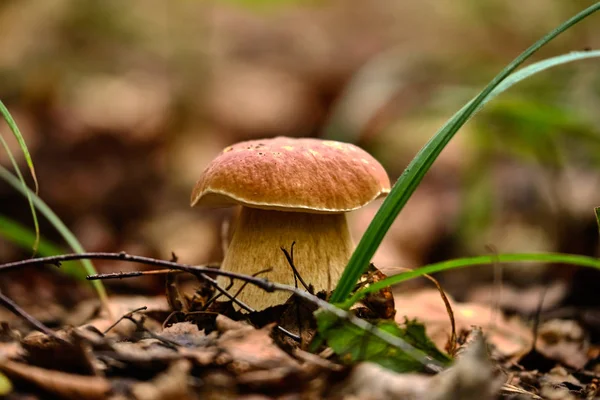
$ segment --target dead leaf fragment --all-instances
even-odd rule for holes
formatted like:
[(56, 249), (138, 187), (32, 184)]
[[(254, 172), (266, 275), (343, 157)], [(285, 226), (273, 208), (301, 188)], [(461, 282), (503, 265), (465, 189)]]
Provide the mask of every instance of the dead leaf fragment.
[(540, 353), (549, 358), (560, 362), (568, 366), (578, 369), (583, 368), (588, 360), (588, 354), (589, 342), (583, 329), (577, 322), (570, 320), (562, 320), (557, 319), (544, 322), (539, 329), (539, 339), (536, 348)]
[(425, 375), (415, 374), (397, 374), (374, 363), (369, 362), (365, 362), (357, 365), (346, 379), (341, 384), (334, 386), (331, 393), (335, 393), (343, 398), (354, 398), (364, 400), (384, 400), (396, 398), (410, 400), (424, 399), (423, 396), (427, 390), (431, 377)]
[[(98, 310), (98, 304), (97, 300), (83, 302), (74, 310), (70, 319), (66, 321), (66, 325), (72, 325), (76, 326), (83, 325), (82, 327), (91, 326), (101, 332), (103, 332), (114, 324), (116, 319), (130, 312), (143, 306), (147, 307), (146, 312), (170, 311), (165, 297), (165, 295), (152, 297), (144, 296), (111, 296), (109, 300), (110, 313), (115, 318), (110, 318), (106, 315), (96, 315)], [(136, 328), (135, 324), (128, 320), (123, 320), (108, 332), (108, 336), (116, 336), (118, 335), (129, 336)], [(153, 321), (147, 320), (147, 324)], [(159, 324), (155, 324), (157, 328)]]
[(280, 368), (273, 368), (266, 370), (251, 371), (240, 374), (237, 379), (240, 385), (250, 388), (251, 390), (288, 391), (292, 386), (296, 390), (300, 390), (300, 381), (297, 369), (291, 369), (288, 367), (282, 367)]
[(249, 330), (255, 329), (252, 326), (244, 322), (235, 321), (223, 315), (219, 315), (216, 319), (216, 326), (220, 333), (224, 333), (228, 331)]
[(17, 379), (32, 383), (40, 388), (61, 398), (72, 400), (85, 400), (105, 399), (111, 388), (111, 384), (107, 379), (100, 377), (83, 376), (39, 368), (20, 363), (5, 360), (0, 365), (0, 370), (13, 379)]
[(80, 338), (74, 334), (75, 330), (70, 328), (66, 330), (56, 332), (57, 337), (62, 340), (58, 340), (40, 332), (34, 332), (25, 337), (21, 342), (22, 347), (26, 352), (26, 359), (29, 364), (43, 368), (56, 369), (65, 372), (86, 375), (98, 375), (99, 372), (94, 364), (95, 361), (90, 344)]
[(281, 367), (288, 367), (294, 369), (299, 369), (299, 363), (276, 345), (270, 336), (270, 329), (268, 327), (258, 330), (253, 328), (249, 329), (244, 328), (235, 330), (229, 330), (222, 334), (218, 341), (218, 347), (222, 349), (225, 353), (229, 355), (232, 361), (232, 367), (238, 372), (244, 372), (261, 369), (267, 369)]
[(572, 375), (563, 368), (561, 367), (556, 367), (546, 374), (540, 379), (540, 393), (543, 399), (554, 400), (569, 400), (581, 398), (578, 393), (583, 390), (583, 385)]
[[(493, 345), (502, 355), (509, 356), (523, 353), (532, 347), (533, 340), (531, 330), (518, 318), (505, 318), (500, 311), (492, 307), (474, 303), (459, 303), (448, 297), (454, 313), (457, 331), (465, 330), (470, 331), (472, 326), (481, 326), (488, 342)], [(424, 289), (395, 295), (395, 302), (397, 310), (396, 319), (399, 323), (406, 317), (410, 319), (416, 319), (424, 324), (430, 337), (438, 347), (443, 348), (451, 334), (451, 326), (446, 308), (437, 289)]]
[(169, 400), (173, 399), (184, 400), (190, 400), (198, 398), (189, 391), (188, 378), (191, 367), (191, 363), (186, 360), (175, 361), (165, 372), (160, 374), (150, 381), (136, 384), (131, 388), (131, 392), (136, 400)]
[(454, 399), (469, 400), (479, 400), (492, 399), (496, 398), (496, 394), (502, 383), (494, 379), (493, 368), (487, 350), (487, 346), (480, 330), (474, 330), (473, 335), (473, 339), (465, 350), (460, 355), (454, 365), (433, 378), (428, 392), (425, 398), (429, 400), (450, 400)]

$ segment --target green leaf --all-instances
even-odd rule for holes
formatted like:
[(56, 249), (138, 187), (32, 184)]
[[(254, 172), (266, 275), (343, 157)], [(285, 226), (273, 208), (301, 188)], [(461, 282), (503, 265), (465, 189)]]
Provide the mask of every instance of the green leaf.
[(480, 265), (488, 265), (500, 263), (522, 263), (526, 262), (567, 264), (593, 268), (600, 270), (600, 259), (592, 257), (571, 254), (555, 253), (515, 253), (511, 254), (498, 254), (449, 260), (424, 266), (417, 269), (395, 275), (374, 283), (356, 293), (341, 306), (341, 308), (348, 308), (368, 294), (379, 291), (387, 287), (421, 276), (449, 270)]
[(13, 389), (11, 381), (3, 374), (0, 371), (0, 396), (5, 396), (11, 393)]
[[(11, 185), (15, 189), (25, 196), (29, 193), (36, 208), (40, 213), (46, 217), (49, 221), (61, 235), (74, 252), (81, 253), (85, 252), (82, 246), (74, 235), (60, 219), (37, 194), (33, 193), (29, 188), (22, 186), (18, 178), (0, 164), (0, 178), (4, 180)], [(108, 303), (105, 289), (101, 281), (91, 281), (103, 305), (108, 309)], [(82, 260), (83, 268), (86, 275), (93, 275), (97, 273), (93, 265), (90, 260)]]
[[(36, 239), (36, 235), (27, 227), (7, 217), (0, 214), (0, 236), (20, 247), (24, 249), (30, 249), (32, 244)], [(82, 269), (81, 263), (71, 261), (62, 263), (59, 271), (80, 281), (87, 281), (85, 269)], [(63, 248), (41, 237), (39, 241), (38, 255), (42, 257), (64, 254), (67, 253)]]
[[(468, 103), (443, 126), (421, 150), (408, 166), (396, 183), (378, 211), (355, 250), (331, 298), (331, 303), (341, 303), (346, 299), (353, 289), (358, 279), (365, 270), (388, 230), (437, 157), (464, 123), (488, 101), (493, 95), (494, 89), (502, 90), (532, 74), (538, 72), (537, 68), (545, 69), (558, 63), (546, 60), (546, 64), (530, 66), (529, 72), (521, 73), (509, 81), (503, 82), (526, 60), (543, 46), (578, 22), (600, 9), (600, 1), (562, 24), (533, 45), (520, 55), (497, 75), (476, 98)], [(588, 57), (590, 52), (561, 56), (571, 61)]]
[(600, 233), (600, 207), (596, 207), (595, 209), (595, 213), (598, 226), (598, 227)]
[[(388, 344), (370, 333), (328, 312), (322, 310), (315, 313), (320, 337), (325, 340), (328, 346), (346, 362), (351, 363), (362, 361), (370, 361), (397, 372), (409, 372), (424, 371), (424, 365), (401, 350)], [(427, 336), (423, 325), (416, 322), (406, 320), (403, 328), (392, 321), (383, 321), (377, 324), (377, 328), (402, 339), (444, 365), (448, 365), (451, 360), (447, 355), (438, 350)]]

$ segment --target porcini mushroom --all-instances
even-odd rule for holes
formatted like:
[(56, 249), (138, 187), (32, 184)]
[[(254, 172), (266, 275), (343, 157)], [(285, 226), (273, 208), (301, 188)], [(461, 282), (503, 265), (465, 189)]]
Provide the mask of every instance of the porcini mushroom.
[[(241, 211), (233, 226), (233, 235), (221, 266), (223, 270), (247, 274), (252, 274), (270, 267), (272, 271), (262, 276), (276, 282), (294, 284), (294, 275), (280, 247), (289, 248), (294, 241), (294, 264), (305, 282), (312, 285), (317, 290), (331, 290), (341, 275), (351, 255), (353, 244), (347, 225), (345, 213), (359, 208), (388, 193), (390, 189), (389, 179), (384, 169), (371, 155), (354, 145), (333, 141), (304, 138), (278, 138), (241, 142), (226, 148), (207, 166), (192, 193), (190, 206), (222, 207), (241, 204)], [(257, 310), (284, 302), (289, 293), (268, 293), (248, 284), (238, 298)], [(236, 282), (231, 291), (233, 294), (243, 282)], [(229, 281), (220, 279), (222, 284)]]

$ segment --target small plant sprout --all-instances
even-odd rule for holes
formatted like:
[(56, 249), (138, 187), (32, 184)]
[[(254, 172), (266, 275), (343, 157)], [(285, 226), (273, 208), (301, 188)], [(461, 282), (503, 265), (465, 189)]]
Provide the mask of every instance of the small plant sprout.
[[(232, 225), (233, 235), (221, 267), (225, 271), (248, 274), (269, 268), (273, 270), (262, 276), (272, 281), (288, 284), (294, 284), (294, 273), (280, 248), (290, 248), (294, 241), (294, 263), (299, 275), (317, 291), (330, 290), (337, 282), (347, 264), (354, 247), (347, 225), (345, 213), (355, 210), (388, 193), (391, 187), (388, 176), (381, 164), (362, 149), (350, 144), (306, 138), (298, 139), (279, 137), (242, 142), (226, 148), (208, 165), (194, 188), (190, 204), (211, 207), (242, 206), (240, 214)], [(255, 287), (246, 287), (239, 296), (241, 300), (258, 310), (285, 302), (287, 293), (267, 293)], [(230, 292), (235, 293), (242, 283), (235, 283)], [(222, 284), (228, 283), (226, 278), (220, 278)]]

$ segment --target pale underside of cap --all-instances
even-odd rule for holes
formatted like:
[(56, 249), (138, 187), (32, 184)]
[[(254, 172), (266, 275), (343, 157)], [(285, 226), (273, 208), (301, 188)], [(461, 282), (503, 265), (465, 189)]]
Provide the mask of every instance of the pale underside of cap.
[(354, 145), (340, 142), (306, 138), (299, 139), (293, 138), (278, 137), (273, 139), (255, 140), (238, 143), (225, 149), (208, 165), (193, 191), (190, 204), (212, 207), (224, 207), (238, 204), (249, 207), (275, 210), (320, 213), (338, 213), (351, 211), (360, 208), (375, 199), (386, 195), (390, 189), (390, 181), (383, 167), (368, 153)]

